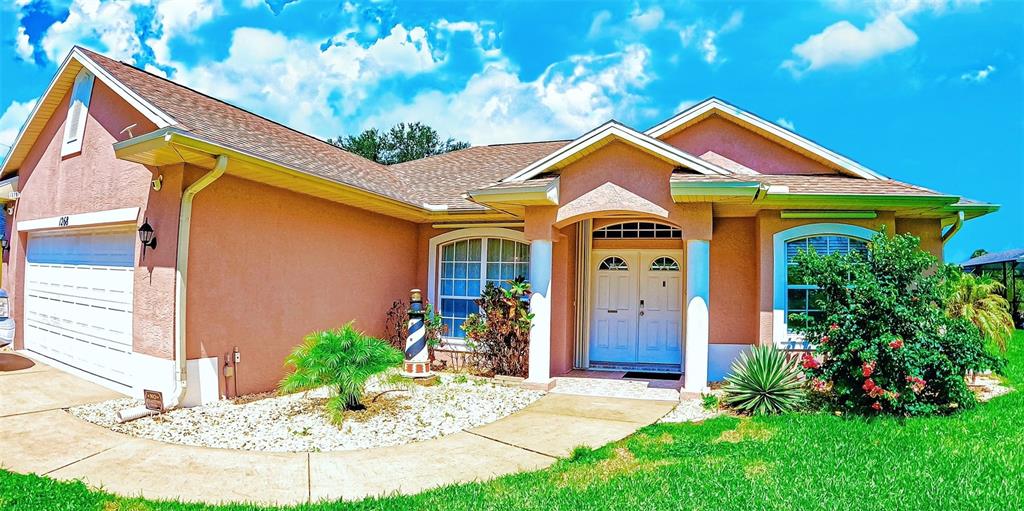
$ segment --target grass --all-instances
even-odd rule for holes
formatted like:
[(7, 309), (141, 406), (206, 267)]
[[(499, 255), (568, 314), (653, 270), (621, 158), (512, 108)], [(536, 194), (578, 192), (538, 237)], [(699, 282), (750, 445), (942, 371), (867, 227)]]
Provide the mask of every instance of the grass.
[[(122, 498), (75, 483), (58, 482), (44, 477), (0, 471), (0, 509), (36, 510), (173, 511), (208, 509), (218, 511), (277, 509), (312, 510), (341, 509), (630, 509), (937, 509), (1003, 510), (1024, 508), (1024, 392), (1018, 391), (954, 416), (900, 420), (847, 418), (824, 414), (800, 414), (750, 419), (721, 417), (698, 424), (670, 424), (650, 426), (624, 440), (596, 449), (577, 448), (570, 457), (545, 470), (504, 477), (490, 482), (446, 487), (413, 496), (396, 496), (349, 503), (326, 503), (284, 508), (267, 508), (249, 505), (211, 506)], [(1024, 390), (1024, 331), (1017, 331), (1010, 345), (1007, 382)]]

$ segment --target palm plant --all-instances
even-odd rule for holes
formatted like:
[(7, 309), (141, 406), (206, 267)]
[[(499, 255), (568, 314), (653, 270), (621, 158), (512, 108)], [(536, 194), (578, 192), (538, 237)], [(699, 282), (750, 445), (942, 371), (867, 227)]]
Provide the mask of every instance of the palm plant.
[(402, 352), (392, 347), (385, 341), (368, 336), (353, 327), (351, 322), (340, 329), (313, 332), (305, 337), (303, 342), (285, 359), (285, 364), (294, 368), (279, 384), (279, 392), (284, 394), (310, 390), (325, 386), (329, 387), (333, 394), (327, 403), (327, 411), (335, 423), (341, 424), (344, 410), (358, 408), (367, 383), (371, 377), (400, 364), (404, 357)]
[(785, 352), (772, 346), (754, 346), (749, 355), (743, 351), (733, 365), (724, 385), (725, 402), (739, 411), (757, 415), (782, 413), (794, 410), (803, 402), (804, 396), (803, 386), (800, 377), (800, 370), (795, 360), (788, 359)]
[(1005, 353), (1007, 340), (1013, 335), (1014, 326), (1008, 301), (1001, 294), (1004, 289), (1003, 284), (991, 278), (958, 271), (950, 275), (950, 290), (946, 304), (949, 317), (964, 319), (974, 324), (985, 337), (994, 341)]

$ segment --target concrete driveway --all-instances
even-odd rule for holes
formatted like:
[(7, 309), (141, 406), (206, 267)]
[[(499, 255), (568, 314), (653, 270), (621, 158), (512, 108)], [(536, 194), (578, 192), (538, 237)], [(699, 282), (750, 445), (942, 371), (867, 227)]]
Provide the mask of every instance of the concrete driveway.
[(545, 468), (580, 444), (596, 447), (622, 438), (668, 413), (678, 402), (548, 394), (519, 412), (491, 424), (420, 443), (354, 451), (286, 453), (244, 451), (177, 445), (125, 436), (75, 418), (60, 408), (121, 397), (116, 393), (38, 363), (30, 368), (0, 373), (0, 464), (6, 470), (40, 474), (59, 479), (81, 479), (90, 485), (123, 495), (213, 503), (240, 502), (291, 504), (340, 499), (351, 500), (397, 492), (411, 494), (444, 485), (491, 479), (505, 474)]

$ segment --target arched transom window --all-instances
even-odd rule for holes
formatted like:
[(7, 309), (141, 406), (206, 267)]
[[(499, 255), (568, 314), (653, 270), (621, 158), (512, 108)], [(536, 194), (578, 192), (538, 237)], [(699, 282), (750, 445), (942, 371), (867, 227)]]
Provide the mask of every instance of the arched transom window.
[(615, 256), (611, 256), (603, 259), (598, 268), (599, 270), (614, 271), (628, 271), (628, 264), (622, 259)]
[(464, 338), (462, 324), (470, 313), (478, 312), (478, 308), (474, 301), (479, 298), (487, 282), (491, 282), (500, 287), (508, 287), (506, 281), (529, 275), (529, 245), (501, 238), (489, 238), (484, 237), (457, 240), (441, 246), (439, 307), (443, 321), (447, 327), (449, 337)]
[(820, 298), (817, 286), (803, 283), (796, 277), (795, 272), (796, 265), (795, 258), (801, 250), (813, 250), (820, 255), (827, 255), (835, 253), (845, 254), (856, 252), (867, 258), (867, 244), (865, 240), (849, 236), (833, 235), (819, 235), (793, 239), (786, 242), (787, 281), (786, 279), (787, 293), (786, 314), (789, 319), (787, 326), (791, 334), (795, 327), (803, 326), (800, 320), (791, 316), (793, 314), (805, 314), (819, 320), (821, 312), (817, 305)]
[(679, 271), (679, 265), (677, 261), (670, 257), (660, 257), (652, 262), (650, 270), (655, 271)]
[(610, 225), (593, 231), (593, 239), (682, 239), (681, 229), (669, 225), (652, 222), (627, 222), (618, 224)]

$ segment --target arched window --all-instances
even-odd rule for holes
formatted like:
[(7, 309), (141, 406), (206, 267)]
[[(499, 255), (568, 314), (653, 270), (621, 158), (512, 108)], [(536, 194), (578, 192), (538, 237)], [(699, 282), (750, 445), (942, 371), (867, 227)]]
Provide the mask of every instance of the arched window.
[(669, 225), (652, 222), (627, 222), (618, 224), (610, 225), (593, 231), (593, 239), (682, 239), (681, 229)]
[(507, 281), (520, 276), (529, 276), (529, 246), (525, 243), (499, 238), (480, 237), (456, 240), (441, 246), (440, 252), (439, 307), (443, 322), (448, 326), (448, 337), (463, 338), (465, 335), (461, 325), (470, 313), (478, 312), (478, 308), (474, 301), (479, 298), (486, 283), (491, 282), (500, 287), (508, 287)]
[(812, 250), (821, 255), (827, 255), (835, 253), (846, 254), (853, 252), (861, 253), (863, 257), (867, 257), (867, 242), (861, 238), (839, 235), (817, 235), (793, 239), (786, 241), (786, 316), (788, 320), (787, 327), (788, 333), (792, 333), (796, 327), (803, 326), (800, 320), (791, 316), (793, 314), (805, 314), (817, 320), (820, 316), (820, 311), (818, 307), (819, 295), (817, 286), (800, 282), (796, 277), (794, 270), (796, 266), (795, 258), (800, 251)]
[(622, 259), (615, 256), (611, 256), (604, 259), (600, 264), (598, 270), (618, 271), (628, 271), (628, 264)]
[(676, 260), (670, 257), (660, 257), (651, 263), (650, 271), (679, 271), (679, 266)]

